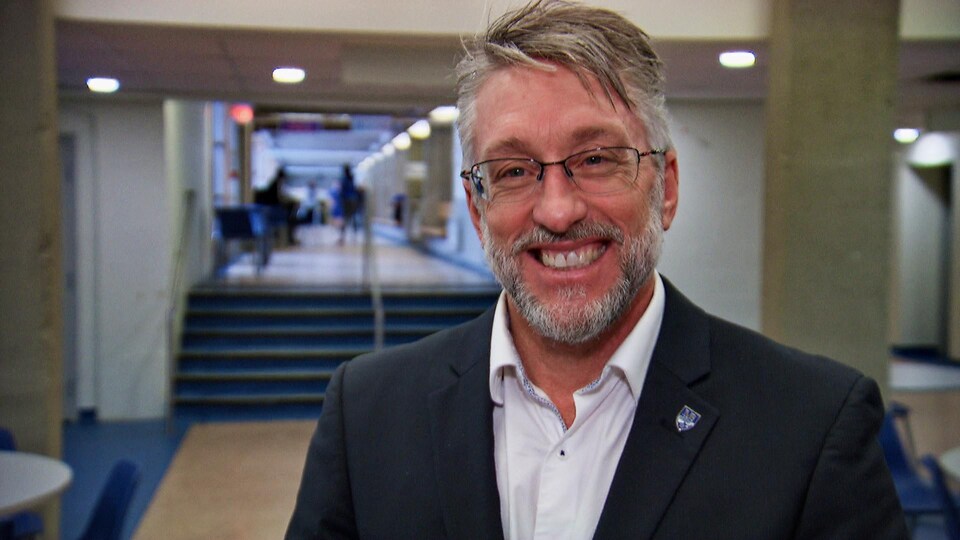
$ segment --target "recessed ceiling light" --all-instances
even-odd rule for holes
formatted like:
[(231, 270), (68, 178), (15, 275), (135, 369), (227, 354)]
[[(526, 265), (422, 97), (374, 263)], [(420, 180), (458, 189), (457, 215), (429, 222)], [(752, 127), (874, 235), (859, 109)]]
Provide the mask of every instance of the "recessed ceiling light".
[(915, 142), (918, 138), (920, 133), (918, 129), (912, 128), (899, 128), (894, 131), (894, 137), (897, 142), (904, 144), (909, 144)]
[(279, 83), (292, 84), (302, 82), (305, 77), (305, 72), (303, 69), (294, 67), (279, 67), (274, 69), (273, 74), (273, 80)]
[(87, 78), (86, 84), (90, 91), (102, 93), (111, 93), (117, 91), (119, 88), (120, 84), (118, 80), (114, 78), (98, 77)]
[(429, 122), (426, 120), (421, 119), (416, 122), (407, 129), (407, 131), (412, 138), (420, 140), (426, 139), (430, 136), (431, 130)]
[(391, 142), (396, 149), (401, 151), (408, 150), (411, 146), (411, 139), (410, 135), (406, 132), (401, 132), (393, 138)]
[(742, 68), (748, 68), (754, 66), (756, 61), (756, 57), (754, 53), (749, 51), (729, 51), (719, 54), (719, 63), (725, 67), (737, 69)]
[(436, 123), (445, 124), (451, 124), (456, 121), (459, 115), (458, 109), (454, 106), (440, 106), (429, 112), (429, 118)]

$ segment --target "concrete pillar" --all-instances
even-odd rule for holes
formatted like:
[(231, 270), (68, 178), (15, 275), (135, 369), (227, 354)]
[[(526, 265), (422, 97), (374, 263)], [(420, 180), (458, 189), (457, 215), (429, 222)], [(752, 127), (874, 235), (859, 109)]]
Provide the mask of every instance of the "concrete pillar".
[(950, 188), (953, 198), (950, 210), (950, 221), (951, 225), (948, 268), (949, 276), (947, 281), (949, 285), (948, 298), (948, 311), (946, 320), (947, 330), (947, 354), (952, 359), (960, 361), (960, 143), (955, 146), (957, 150), (950, 171)]
[(164, 121), (164, 147), (168, 186), (174, 219), (172, 236), (174, 251), (172, 261), (182, 266), (174, 272), (182, 272), (182, 287), (187, 288), (209, 276), (213, 269), (213, 248), (211, 239), (213, 198), (211, 173), (212, 139), (209, 105), (204, 102), (180, 100), (166, 100), (163, 107)]
[(411, 142), (411, 146), (407, 153), (407, 163), (403, 171), (403, 192), (406, 196), (403, 222), (409, 239), (420, 242), (422, 235), (421, 229), (423, 201), (427, 185), (428, 165), (426, 154), (427, 139), (418, 139), (414, 138)]
[(860, 0), (776, 0), (772, 5), (769, 89), (766, 114), (766, 164), (762, 318), (762, 330), (773, 338), (809, 351), (824, 354), (860, 369), (886, 388), (888, 357), (888, 301), (890, 282), (892, 155), (898, 40), (899, 0), (877, 0), (866, 5)]
[(427, 176), (422, 199), (422, 213), (423, 219), (422, 226), (427, 230), (439, 235), (445, 235), (447, 220), (450, 216), (452, 196), (453, 160), (453, 125), (449, 122), (438, 122), (430, 120), (431, 136), (425, 141), (424, 158), (427, 164)]
[[(3, 195), (0, 199), (0, 374), (0, 424), (13, 431), (21, 450), (57, 457), (61, 454), (62, 412), (62, 273), (60, 227), (61, 212), (53, 6), (51, 0), (8, 0), (0, 3), (0, 107), (0, 180)], [(47, 538), (58, 538), (58, 504), (52, 503), (44, 511)]]

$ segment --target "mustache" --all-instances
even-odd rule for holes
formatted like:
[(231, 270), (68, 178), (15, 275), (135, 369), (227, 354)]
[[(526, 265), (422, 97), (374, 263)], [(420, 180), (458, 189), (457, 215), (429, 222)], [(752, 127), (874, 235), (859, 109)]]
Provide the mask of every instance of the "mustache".
[(566, 241), (573, 241), (594, 238), (609, 240), (622, 245), (624, 241), (623, 231), (611, 224), (592, 221), (578, 223), (563, 233), (557, 233), (538, 225), (517, 239), (512, 248), (512, 254), (516, 255), (528, 250), (531, 246)]

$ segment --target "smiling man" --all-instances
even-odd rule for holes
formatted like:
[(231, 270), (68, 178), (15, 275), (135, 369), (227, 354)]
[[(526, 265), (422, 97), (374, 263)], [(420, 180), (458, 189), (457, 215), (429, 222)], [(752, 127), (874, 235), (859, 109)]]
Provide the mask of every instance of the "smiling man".
[(655, 271), (664, 234), (674, 219), (678, 203), (678, 161), (667, 130), (661, 64), (643, 31), (613, 12), (572, 3), (547, 0), (507, 13), (469, 44), (458, 69), (460, 133), (468, 169), (462, 172), (471, 216), (491, 267), (505, 289), (496, 307), (472, 322), (411, 344), (353, 360), (336, 371), (311, 445), (287, 538), (492, 538), (525, 539), (652, 538), (664, 539), (907, 538), (903, 517), (876, 435), (883, 412), (876, 384), (848, 367), (791, 349), (702, 312)]

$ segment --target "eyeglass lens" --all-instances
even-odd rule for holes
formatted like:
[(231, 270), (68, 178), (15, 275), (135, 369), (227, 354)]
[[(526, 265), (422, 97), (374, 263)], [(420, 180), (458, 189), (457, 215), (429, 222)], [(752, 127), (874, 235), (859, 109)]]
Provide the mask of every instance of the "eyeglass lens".
[(502, 202), (517, 201), (529, 196), (546, 173), (546, 168), (554, 165), (561, 166), (568, 177), (585, 192), (593, 194), (603, 194), (615, 192), (625, 188), (635, 180), (638, 174), (640, 154), (637, 149), (625, 147), (607, 147), (576, 153), (559, 162), (542, 163), (532, 159), (518, 158), (510, 158), (489, 160), (475, 165), (473, 169), (489, 199)]

